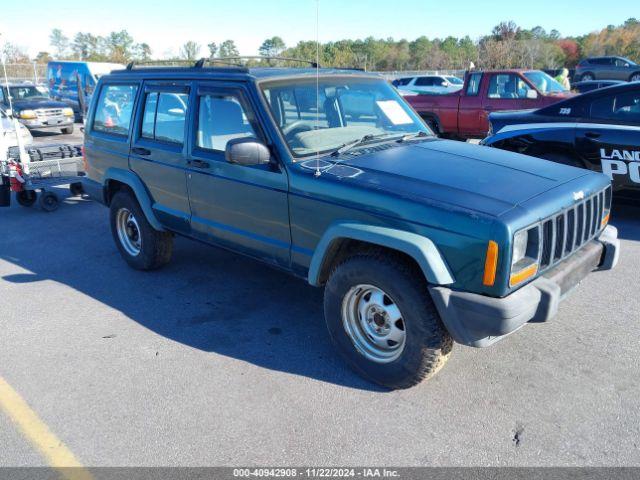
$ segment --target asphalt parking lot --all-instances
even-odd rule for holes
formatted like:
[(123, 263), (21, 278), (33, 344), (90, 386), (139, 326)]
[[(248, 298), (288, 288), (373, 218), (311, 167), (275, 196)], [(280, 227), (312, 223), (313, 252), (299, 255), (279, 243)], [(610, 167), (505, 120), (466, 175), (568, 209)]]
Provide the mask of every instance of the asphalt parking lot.
[[(0, 379), (9, 384), (82, 464), (90, 466), (156, 465), (209, 466), (221, 465), (568, 466), (640, 466), (640, 346), (638, 276), (640, 269), (640, 229), (637, 210), (616, 206), (612, 223), (620, 228), (623, 255), (617, 270), (590, 275), (561, 305), (559, 316), (548, 324), (528, 326), (490, 349), (477, 350), (456, 345), (450, 362), (434, 379), (410, 390), (390, 392), (375, 387), (351, 372), (333, 351), (323, 324), (321, 291), (256, 262), (184, 239), (176, 239), (173, 262), (161, 271), (146, 273), (130, 270), (117, 253), (108, 228), (108, 209), (88, 200), (72, 196), (54, 214), (15, 206), (0, 211), (0, 347)], [(7, 415), (0, 412), (0, 466), (46, 465), (46, 460)], [(60, 141), (60, 136), (36, 136), (36, 142)]]

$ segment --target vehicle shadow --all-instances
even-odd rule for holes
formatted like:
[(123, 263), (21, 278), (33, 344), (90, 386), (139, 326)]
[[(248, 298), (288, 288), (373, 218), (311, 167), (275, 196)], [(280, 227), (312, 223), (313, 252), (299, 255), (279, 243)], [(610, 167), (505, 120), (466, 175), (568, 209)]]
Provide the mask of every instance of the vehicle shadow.
[(640, 241), (640, 207), (635, 205), (614, 200), (612, 207), (612, 217), (610, 223), (618, 228), (619, 238), (623, 239)]
[[(0, 223), (11, 227), (7, 234), (0, 237), (0, 258), (27, 271), (3, 276), (0, 281), (23, 284), (52, 280), (84, 294), (117, 311), (161, 336), (194, 348), (238, 359), (264, 368), (303, 376), (352, 388), (380, 392), (384, 390), (364, 380), (349, 369), (332, 346), (324, 323), (322, 290), (311, 287), (305, 282), (253, 260), (183, 238), (176, 238), (172, 262), (163, 269), (152, 272), (139, 272), (128, 267), (118, 254), (109, 230), (107, 209), (93, 202), (76, 198), (66, 199), (54, 214), (16, 207), (0, 211)], [(47, 250), (34, 248), (42, 237), (47, 239)]]

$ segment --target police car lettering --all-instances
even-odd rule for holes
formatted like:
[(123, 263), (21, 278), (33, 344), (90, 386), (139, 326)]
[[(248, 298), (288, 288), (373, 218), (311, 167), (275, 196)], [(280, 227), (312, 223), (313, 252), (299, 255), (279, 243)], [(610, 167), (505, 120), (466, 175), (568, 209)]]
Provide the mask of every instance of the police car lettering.
[(613, 180), (615, 175), (627, 175), (632, 182), (640, 184), (640, 151), (633, 151), (612, 149), (611, 153), (608, 155), (606, 149), (600, 149), (602, 172)]

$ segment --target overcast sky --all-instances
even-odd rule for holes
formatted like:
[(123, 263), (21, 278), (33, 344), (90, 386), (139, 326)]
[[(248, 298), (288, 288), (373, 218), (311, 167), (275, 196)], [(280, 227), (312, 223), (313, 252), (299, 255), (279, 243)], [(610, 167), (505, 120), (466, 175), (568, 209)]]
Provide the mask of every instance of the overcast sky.
[[(48, 38), (50, 31), (57, 27), (70, 37), (80, 30), (106, 36), (110, 31), (127, 29), (137, 42), (146, 42), (151, 46), (154, 56), (177, 54), (181, 45), (190, 39), (202, 45), (202, 54), (206, 53), (206, 44), (213, 41), (219, 44), (226, 39), (234, 39), (242, 55), (254, 55), (263, 40), (274, 35), (281, 35), (287, 45), (294, 45), (298, 40), (315, 40), (316, 22), (316, 0), (154, 0), (118, 0), (50, 2), (31, 0), (3, 1), (0, 28), (1, 38), (25, 48), (32, 57), (40, 51), (51, 51)], [(500, 21), (512, 20), (528, 29), (541, 24), (546, 30), (557, 29), (564, 35), (577, 35), (601, 29), (610, 24), (622, 24), (628, 17), (640, 16), (637, 0), (618, 0), (605, 3), (601, 0), (450, 0), (320, 0), (320, 41), (349, 38), (386, 37), (414, 39), (424, 34), (430, 38), (468, 35), (475, 39), (487, 33)]]

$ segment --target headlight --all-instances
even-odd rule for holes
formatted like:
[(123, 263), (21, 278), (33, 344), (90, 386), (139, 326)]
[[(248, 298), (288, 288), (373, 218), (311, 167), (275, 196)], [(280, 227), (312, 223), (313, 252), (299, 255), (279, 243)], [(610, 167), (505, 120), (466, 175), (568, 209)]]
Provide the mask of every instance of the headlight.
[(37, 116), (34, 110), (23, 110), (19, 112), (19, 118), (26, 119), (33, 119), (37, 118)]
[(536, 225), (516, 232), (513, 239), (510, 284), (511, 287), (520, 284), (535, 275), (538, 271), (538, 265), (541, 245), (540, 238), (540, 227)]
[(72, 108), (66, 107), (67, 108), (63, 108), (62, 113), (63, 111), (63, 115), (68, 116), (74, 116), (74, 113)]

